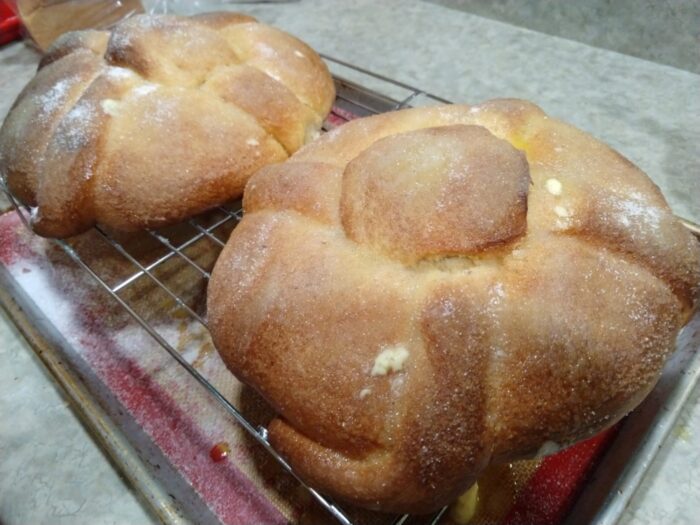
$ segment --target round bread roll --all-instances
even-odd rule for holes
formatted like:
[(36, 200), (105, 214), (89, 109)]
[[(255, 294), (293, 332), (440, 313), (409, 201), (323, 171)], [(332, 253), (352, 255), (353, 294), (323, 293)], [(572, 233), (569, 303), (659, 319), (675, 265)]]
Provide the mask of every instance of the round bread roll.
[(471, 107), (460, 105), (411, 109), (350, 122), (307, 146), (284, 163), (262, 169), (248, 183), (244, 199), (245, 213), (216, 264), (208, 291), (208, 317), (214, 342), (229, 369), (265, 397), (280, 416), (268, 427), (271, 442), (309, 484), (339, 499), (383, 511), (423, 513), (445, 505), (467, 488), (487, 465), (533, 456), (543, 447), (565, 446), (608, 427), (634, 408), (652, 388), (681, 328), (697, 304), (700, 291), (700, 246), (674, 217), (657, 187), (633, 163), (587, 134), (545, 115), (538, 107), (520, 100), (495, 100)]
[(296, 38), (242, 15), (231, 13), (211, 13), (190, 17), (135, 15), (107, 31), (83, 31), (68, 33), (58, 39), (41, 61), (38, 73), (17, 98), (0, 131), (0, 169), (10, 190), (25, 203), (36, 207), (32, 215), (32, 228), (42, 236), (67, 237), (84, 231), (96, 223), (127, 231), (173, 223), (239, 196), (251, 174), (264, 165), (282, 161), (316, 135), (334, 100), (334, 85), (327, 68), (315, 52)]

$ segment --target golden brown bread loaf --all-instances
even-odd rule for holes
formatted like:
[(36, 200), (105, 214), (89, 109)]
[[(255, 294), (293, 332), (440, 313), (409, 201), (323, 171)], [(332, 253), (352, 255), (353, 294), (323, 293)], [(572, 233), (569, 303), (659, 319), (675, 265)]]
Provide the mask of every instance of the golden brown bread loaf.
[(326, 66), (312, 49), (288, 34), (256, 22), (252, 17), (231, 13), (210, 13), (189, 18), (170, 16), (135, 16), (117, 25), (112, 31), (82, 31), (64, 34), (43, 57), (37, 75), (20, 94), (0, 130), (0, 170), (10, 188), (23, 202), (36, 207), (31, 226), (41, 235), (64, 237), (82, 232), (97, 222), (123, 231), (173, 223), (240, 195), (249, 176), (265, 164), (282, 161), (316, 135), (334, 99), (334, 85)]
[(448, 503), (473, 482), (486, 465), (534, 455), (544, 443), (570, 444), (614, 423), (637, 405), (653, 386), (678, 332), (696, 306), (700, 288), (700, 247), (674, 217), (657, 187), (627, 159), (585, 133), (549, 117), (533, 104), (517, 100), (496, 100), (472, 107), (461, 105), (413, 109), (353, 121), (321, 137), (281, 164), (264, 168), (249, 180), (244, 198), (245, 214), (218, 260), (209, 286), (208, 315), (214, 341), (227, 366), (268, 400), (280, 416), (269, 427), (271, 442), (310, 484), (340, 499), (384, 511), (425, 512)]

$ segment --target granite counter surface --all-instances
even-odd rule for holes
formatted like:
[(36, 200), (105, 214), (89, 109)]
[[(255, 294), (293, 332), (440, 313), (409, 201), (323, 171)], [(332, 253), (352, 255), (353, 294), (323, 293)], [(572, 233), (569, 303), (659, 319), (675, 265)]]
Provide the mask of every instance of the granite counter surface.
[[(552, 115), (562, 118), (606, 141), (646, 171), (661, 188), (676, 213), (700, 223), (700, 75), (562, 39), (418, 1), (373, 2), (369, 0), (339, 2), (308, 0), (296, 3), (238, 7), (302, 38), (321, 52), (389, 76), (454, 101), (477, 102), (488, 98), (509, 96), (530, 99)], [(4, 317), (0, 317), (0, 452), (0, 521), (6, 525), (26, 523), (148, 523), (153, 521), (95, 445), (50, 382), (26, 344)], [(675, 429), (656, 458), (621, 523), (695, 523), (700, 511), (700, 388), (696, 388)], [(38, 59), (35, 53), (19, 43), (0, 48), (0, 119), (23, 86), (31, 77)]]

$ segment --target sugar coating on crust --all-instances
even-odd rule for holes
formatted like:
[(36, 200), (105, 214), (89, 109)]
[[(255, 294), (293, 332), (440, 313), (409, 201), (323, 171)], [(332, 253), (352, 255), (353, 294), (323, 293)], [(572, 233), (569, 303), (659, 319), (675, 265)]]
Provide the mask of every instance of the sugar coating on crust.
[[(21, 200), (38, 207), (31, 225), (42, 235), (63, 237), (79, 233), (98, 220), (111, 227), (126, 230), (154, 227), (181, 219), (240, 195), (248, 177), (262, 166), (285, 159), (316, 134), (334, 99), (334, 86), (328, 70), (315, 52), (295, 38), (246, 16), (232, 13), (210, 13), (193, 17), (141, 15), (124, 20), (109, 31), (78, 31), (61, 36), (43, 58), (36, 76), (21, 93), (0, 129), (0, 166), (9, 186)], [(128, 172), (135, 169), (150, 184), (146, 188)], [(143, 190), (158, 197), (150, 204), (141, 198)], [(170, 157), (178, 161), (159, 165), (159, 159)], [(128, 154), (136, 150), (143, 163)], [(213, 118), (229, 121), (218, 125)]]
[(280, 416), (270, 426), (270, 439), (303, 478), (327, 493), (363, 506), (397, 512), (426, 512), (452, 501), (490, 464), (536, 455), (544, 443), (574, 443), (615, 422), (638, 404), (655, 382), (679, 330), (696, 307), (700, 290), (700, 249), (696, 240), (674, 217), (656, 186), (632, 163), (592, 137), (550, 117), (529, 102), (497, 99), (476, 106), (442, 106), (411, 109), (353, 121), (324, 135), (281, 164), (264, 168), (249, 181), (244, 200), (245, 214), (217, 261), (208, 290), (208, 316), (214, 342), (228, 367), (269, 401)]

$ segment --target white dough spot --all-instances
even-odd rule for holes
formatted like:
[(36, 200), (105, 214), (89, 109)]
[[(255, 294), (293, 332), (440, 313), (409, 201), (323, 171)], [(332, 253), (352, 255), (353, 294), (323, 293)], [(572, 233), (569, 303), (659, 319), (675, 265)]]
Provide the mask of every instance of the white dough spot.
[(103, 99), (101, 103), (102, 110), (107, 114), (111, 116), (117, 116), (119, 113), (119, 109), (121, 104), (119, 101), (112, 99)]
[(405, 363), (409, 356), (409, 351), (404, 347), (399, 345), (385, 348), (379, 353), (375, 359), (373, 367), (371, 371), (371, 376), (381, 376), (386, 375), (391, 372), (398, 372), (402, 370)]
[(554, 178), (550, 178), (545, 181), (545, 186), (548, 192), (553, 195), (557, 196), (561, 195), (562, 191), (562, 183), (558, 179)]

